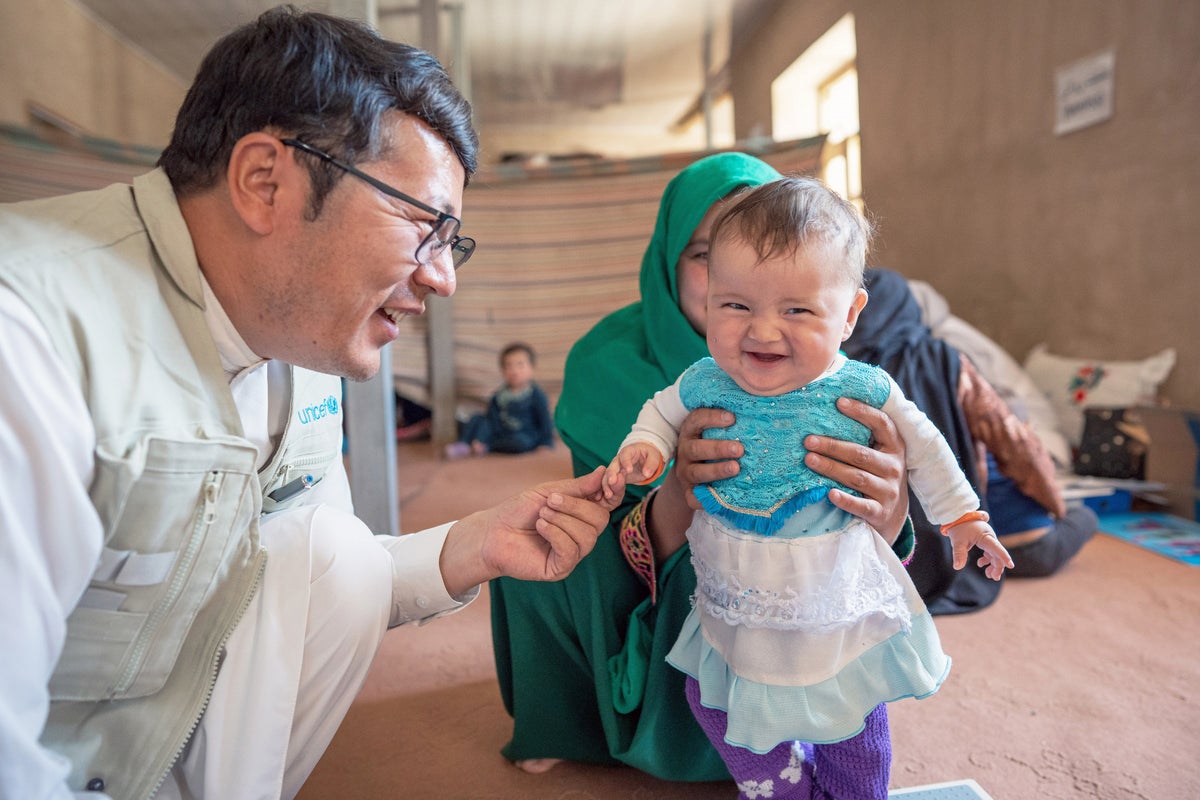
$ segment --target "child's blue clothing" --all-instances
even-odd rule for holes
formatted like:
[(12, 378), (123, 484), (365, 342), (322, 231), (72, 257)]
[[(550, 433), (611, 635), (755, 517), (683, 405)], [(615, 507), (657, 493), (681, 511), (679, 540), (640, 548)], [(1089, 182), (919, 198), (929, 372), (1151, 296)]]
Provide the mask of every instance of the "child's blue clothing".
[(486, 413), (473, 416), (465, 425), (460, 440), (466, 442), (481, 441), (492, 452), (515, 454), (529, 452), (541, 446), (552, 446), (554, 441), (553, 423), (546, 395), (535, 382), (521, 391), (515, 392), (507, 386), (500, 387), (490, 399)]
[(680, 398), (686, 408), (715, 407), (732, 411), (737, 419), (731, 427), (706, 430), (706, 438), (736, 439), (747, 445), (738, 475), (696, 488), (695, 494), (708, 512), (718, 515), (737, 528), (767, 535), (773, 534), (798, 510), (825, 497), (831, 487), (847, 488), (807, 468), (802, 461), (807, 452), (802, 440), (810, 433), (868, 445), (871, 431), (835, 409), (838, 397), (855, 399), (879, 409), (891, 393), (892, 382), (883, 370), (852, 361), (836, 374), (781, 396), (759, 397), (743, 391), (710, 357), (694, 364), (680, 380)]
[(682, 419), (694, 407), (726, 407), (738, 416), (734, 427), (707, 430), (706, 437), (739, 439), (747, 449), (738, 476), (695, 489), (707, 511), (697, 512), (687, 534), (698, 581), (695, 606), (667, 660), (699, 681), (703, 705), (728, 712), (727, 742), (762, 754), (791, 739), (824, 744), (857, 735), (867, 714), (882, 702), (935, 693), (949, 670), (934, 624), (904, 568), (885, 541), (862, 520), (838, 509), (826, 497), (833, 483), (804, 466), (803, 438), (811, 432), (867, 444), (870, 431), (836, 411), (836, 398), (851, 396), (889, 413), (905, 441), (912, 487), (934, 520), (945, 525), (978, 508), (978, 500), (941, 435), (882, 370), (839, 356), (827, 372), (800, 390), (771, 398), (747, 395), (709, 358), (697, 362), (672, 386), (648, 401), (626, 443), (648, 441), (670, 458)]

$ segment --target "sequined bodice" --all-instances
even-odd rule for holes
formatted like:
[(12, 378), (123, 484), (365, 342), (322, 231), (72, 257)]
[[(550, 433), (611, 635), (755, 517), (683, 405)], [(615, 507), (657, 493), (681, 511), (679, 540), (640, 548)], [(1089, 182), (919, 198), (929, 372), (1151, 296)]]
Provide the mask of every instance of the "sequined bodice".
[[(779, 528), (787, 514), (825, 497), (831, 487), (852, 491), (807, 468), (802, 461), (807, 452), (802, 440), (811, 433), (863, 444), (870, 442), (870, 429), (840, 413), (834, 404), (840, 396), (856, 399), (878, 408), (886, 401), (892, 384), (880, 368), (850, 360), (839, 369), (793, 392), (773, 397), (760, 397), (745, 392), (708, 357), (693, 364), (685, 373), (680, 383), (680, 399), (689, 410), (701, 407), (723, 408), (734, 412), (737, 421), (730, 428), (711, 428), (705, 431), (706, 438), (736, 439), (746, 447), (739, 475), (697, 489), (697, 494), (710, 512), (726, 517), (736, 526), (770, 534)], [(716, 503), (705, 502), (705, 493)]]

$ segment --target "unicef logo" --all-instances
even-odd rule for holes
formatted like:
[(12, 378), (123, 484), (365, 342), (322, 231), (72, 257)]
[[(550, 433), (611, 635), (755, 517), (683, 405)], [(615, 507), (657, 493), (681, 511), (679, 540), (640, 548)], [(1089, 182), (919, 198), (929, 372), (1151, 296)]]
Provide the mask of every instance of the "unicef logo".
[(339, 413), (340, 403), (336, 396), (330, 395), (322, 401), (315, 405), (305, 407), (298, 410), (297, 414), (300, 424), (308, 424), (328, 416), (335, 416)]

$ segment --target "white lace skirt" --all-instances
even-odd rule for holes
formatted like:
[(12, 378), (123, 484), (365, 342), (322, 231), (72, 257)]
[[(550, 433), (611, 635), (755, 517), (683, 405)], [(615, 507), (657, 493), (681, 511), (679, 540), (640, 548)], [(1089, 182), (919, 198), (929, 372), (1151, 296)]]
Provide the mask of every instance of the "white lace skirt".
[(699, 511), (688, 533), (698, 584), (695, 606), (667, 660), (699, 681), (703, 704), (729, 712), (728, 742), (764, 753), (783, 741), (831, 742), (844, 740), (862, 730), (863, 717), (879, 704), (908, 696), (925, 697), (936, 690), (950, 668), (932, 621), (906, 571), (888, 545), (869, 526), (857, 519), (844, 529), (820, 535), (791, 538), (759, 536), (729, 528), (716, 517)]

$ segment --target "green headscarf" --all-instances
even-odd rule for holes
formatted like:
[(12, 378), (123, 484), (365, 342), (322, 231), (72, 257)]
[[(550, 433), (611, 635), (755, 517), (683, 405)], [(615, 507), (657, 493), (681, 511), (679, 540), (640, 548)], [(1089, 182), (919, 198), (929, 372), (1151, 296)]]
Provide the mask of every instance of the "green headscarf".
[(708, 156), (693, 163), (672, 179), (664, 191), (654, 232), (642, 262), (640, 277), (641, 300), (603, 318), (572, 348), (565, 366), (563, 391), (557, 404), (555, 418), (560, 434), (574, 455), (577, 473), (606, 463), (613, 457), (645, 401), (656, 391), (670, 385), (690, 364), (708, 354), (704, 336), (696, 332), (680, 309), (676, 270), (678, 260), (693, 233), (713, 203), (741, 187), (756, 186), (781, 176), (774, 168), (753, 156), (733, 152)]

